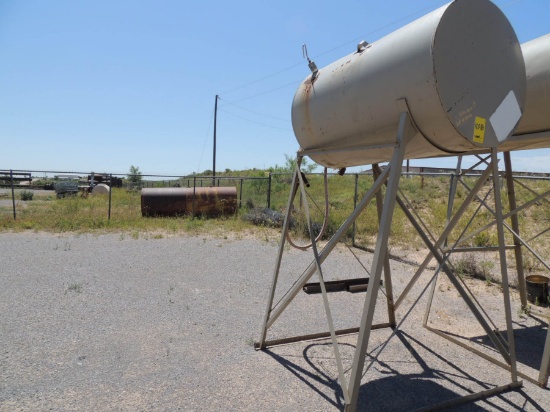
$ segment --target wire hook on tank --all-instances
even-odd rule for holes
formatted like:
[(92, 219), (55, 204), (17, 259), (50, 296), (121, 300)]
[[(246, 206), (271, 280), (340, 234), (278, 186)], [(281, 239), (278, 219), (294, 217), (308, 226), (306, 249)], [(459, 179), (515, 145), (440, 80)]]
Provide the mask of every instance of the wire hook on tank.
[(308, 66), (310, 69), (312, 73), (312, 82), (316, 77), (318, 73), (318, 69), (315, 63), (309, 58), (306, 44), (303, 44), (302, 47), (303, 57), (307, 59), (308, 61)]

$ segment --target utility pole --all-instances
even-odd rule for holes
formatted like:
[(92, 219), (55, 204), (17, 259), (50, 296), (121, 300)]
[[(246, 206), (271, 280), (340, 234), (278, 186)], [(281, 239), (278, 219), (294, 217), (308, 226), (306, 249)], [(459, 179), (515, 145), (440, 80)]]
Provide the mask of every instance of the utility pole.
[(213, 188), (215, 186), (216, 166), (216, 136), (217, 116), (217, 112), (218, 100), (219, 98), (217, 94), (215, 97), (215, 106), (214, 117), (213, 148), (213, 179), (212, 184)]

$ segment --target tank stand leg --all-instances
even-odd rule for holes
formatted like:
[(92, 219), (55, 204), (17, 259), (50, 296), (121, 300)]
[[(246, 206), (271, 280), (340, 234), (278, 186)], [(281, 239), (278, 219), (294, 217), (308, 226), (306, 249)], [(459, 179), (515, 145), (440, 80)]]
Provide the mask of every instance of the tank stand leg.
[(397, 192), (406, 145), (416, 132), (408, 111), (406, 110), (400, 114), (397, 138), (398, 145), (388, 166), (390, 170), (381, 218), (377, 241), (371, 269), (371, 277), (364, 304), (351, 372), (349, 387), (349, 402), (345, 406), (345, 411), (352, 412), (356, 410), (366, 354), (372, 328), (377, 296), (382, 272), (387, 254), (388, 242), (394, 208), (396, 203)]

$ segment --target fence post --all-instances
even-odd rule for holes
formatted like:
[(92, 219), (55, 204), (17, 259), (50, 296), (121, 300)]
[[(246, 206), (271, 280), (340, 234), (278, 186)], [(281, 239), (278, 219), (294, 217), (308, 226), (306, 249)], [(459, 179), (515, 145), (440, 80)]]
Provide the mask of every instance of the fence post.
[(272, 173), (270, 172), (268, 176), (268, 181), (267, 200), (267, 208), (271, 209), (271, 195), (272, 177)]
[(11, 168), (10, 171), (10, 175), (11, 185), (12, 197), (13, 211), (13, 215), (15, 221), (16, 219), (16, 211), (15, 200), (14, 191), (13, 172)]
[(239, 208), (243, 207), (242, 206), (242, 199), (243, 183), (243, 178), (241, 178), (240, 181), (240, 191), (239, 204)]
[(112, 194), (113, 187), (112, 180), (112, 174), (110, 174), (109, 179), (109, 197), (108, 216), (108, 221), (110, 221), (111, 215)]
[[(192, 218), (194, 218), (195, 210), (195, 206), (196, 188), (196, 176), (194, 176), (193, 179), (193, 195), (192, 212)], [(201, 186), (202, 184), (202, 179), (201, 181)]]
[[(356, 172), (355, 176), (355, 180), (354, 197), (354, 211), (357, 205), (358, 185), (358, 175)], [(355, 244), (356, 226), (356, 221), (354, 221), (352, 231), (352, 246), (355, 247), (356, 243)]]

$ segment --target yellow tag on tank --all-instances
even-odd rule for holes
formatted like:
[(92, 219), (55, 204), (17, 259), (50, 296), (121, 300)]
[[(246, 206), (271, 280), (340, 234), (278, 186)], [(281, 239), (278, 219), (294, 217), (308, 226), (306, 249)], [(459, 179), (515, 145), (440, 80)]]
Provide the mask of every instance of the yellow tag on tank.
[(477, 143), (483, 144), (484, 140), (485, 131), (486, 123), (486, 119), (481, 117), (476, 116), (475, 119), (473, 138), (473, 141)]

